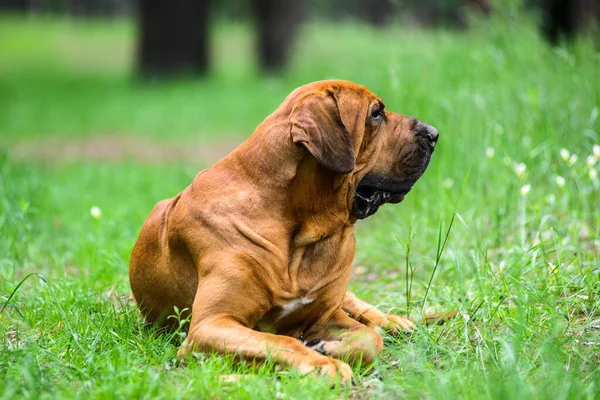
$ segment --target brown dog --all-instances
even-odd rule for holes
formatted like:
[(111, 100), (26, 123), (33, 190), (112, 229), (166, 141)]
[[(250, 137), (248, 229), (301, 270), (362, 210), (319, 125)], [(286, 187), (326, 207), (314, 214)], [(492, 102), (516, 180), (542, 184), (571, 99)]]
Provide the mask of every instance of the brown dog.
[(177, 196), (157, 204), (143, 226), (132, 254), (129, 275), (134, 296), (148, 322), (168, 325), (175, 306), (192, 311), (188, 335), (178, 353), (179, 358), (193, 351), (228, 353), (244, 360), (271, 360), (304, 373), (315, 371), (346, 382), (352, 377), (351, 367), (338, 359), (344, 358), (353, 363), (370, 364), (381, 351), (383, 343), (377, 327), (393, 333), (412, 329), (414, 323), (404, 317), (384, 314), (347, 291), (355, 250), (354, 225), (357, 220), (371, 216), (383, 203), (399, 203), (426, 169), (438, 138), (436, 129), (413, 118), (386, 111), (382, 100), (364, 87), (347, 81), (323, 81), (302, 86), (291, 93), (273, 114), (266, 118), (247, 141), (212, 167), (199, 173), (190, 186)]

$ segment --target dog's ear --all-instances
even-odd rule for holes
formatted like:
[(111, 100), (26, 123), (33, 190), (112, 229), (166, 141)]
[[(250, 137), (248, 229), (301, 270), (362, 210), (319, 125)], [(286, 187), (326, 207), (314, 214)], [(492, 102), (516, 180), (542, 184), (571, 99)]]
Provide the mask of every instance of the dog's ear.
[(351, 172), (356, 164), (356, 158), (352, 136), (344, 124), (338, 108), (336, 94), (332, 91), (328, 90), (323, 92), (309, 93), (294, 106), (291, 116), (291, 137), (294, 143), (303, 145), (316, 159), (322, 165), (335, 172), (345, 174)]

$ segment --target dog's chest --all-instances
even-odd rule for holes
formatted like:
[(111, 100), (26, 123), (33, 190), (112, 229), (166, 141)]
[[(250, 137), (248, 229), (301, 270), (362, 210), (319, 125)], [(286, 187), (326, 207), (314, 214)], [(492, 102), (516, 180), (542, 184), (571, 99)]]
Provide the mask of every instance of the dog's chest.
[(314, 299), (306, 297), (301, 297), (294, 299), (289, 302), (282, 307), (280, 313), (279, 318), (284, 318), (292, 314), (296, 311), (312, 303)]
[(296, 328), (301, 332), (310, 315), (314, 313), (315, 299), (308, 296), (294, 298), (281, 306), (273, 307), (269, 312), (262, 317), (254, 328), (260, 331), (274, 333), (280, 333)]
[(350, 277), (350, 267), (354, 252), (354, 240), (351, 229), (343, 229), (338, 233), (305, 246), (298, 246), (291, 252), (287, 272), (287, 279), (285, 284), (273, 293), (275, 300), (273, 306), (256, 324), (255, 329), (267, 332), (297, 336), (341, 303)]

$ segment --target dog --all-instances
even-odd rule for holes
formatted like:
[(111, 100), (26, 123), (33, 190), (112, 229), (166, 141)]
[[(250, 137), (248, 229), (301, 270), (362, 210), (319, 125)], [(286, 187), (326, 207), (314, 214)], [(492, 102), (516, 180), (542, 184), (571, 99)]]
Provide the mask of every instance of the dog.
[[(355, 251), (354, 226), (357, 220), (372, 216), (384, 203), (400, 203), (427, 168), (439, 137), (435, 128), (414, 118), (387, 111), (383, 100), (364, 87), (348, 81), (332, 80), (312, 83), (295, 89), (273, 113), (266, 118), (246, 141), (216, 164), (198, 174), (190, 185), (175, 197), (158, 203), (144, 223), (132, 252), (129, 273), (132, 292), (147, 322), (165, 326), (176, 323), (170, 316), (176, 306), (190, 320), (187, 335), (178, 352), (178, 360), (193, 352), (215, 352), (234, 355), (236, 359), (254, 362), (272, 360), (277, 364), (307, 374), (314, 372), (345, 384), (353, 378), (350, 364), (370, 365), (382, 350), (383, 340), (378, 328), (393, 334), (411, 330), (415, 323), (406, 317), (385, 314), (347, 290)], [(429, 319), (452, 317), (445, 315), (429, 315)]]

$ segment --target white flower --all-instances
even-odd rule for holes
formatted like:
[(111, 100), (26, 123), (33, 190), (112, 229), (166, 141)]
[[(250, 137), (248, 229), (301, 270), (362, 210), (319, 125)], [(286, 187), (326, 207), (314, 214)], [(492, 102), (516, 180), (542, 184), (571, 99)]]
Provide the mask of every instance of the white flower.
[(443, 180), (443, 186), (445, 189), (449, 189), (453, 187), (454, 183), (453, 179), (447, 178)]
[(591, 155), (586, 158), (586, 164), (589, 169), (593, 168), (596, 163), (596, 158), (592, 155)]
[(97, 220), (99, 220), (102, 216), (102, 210), (97, 206), (92, 206), (90, 210), (90, 213), (91, 217)]
[(590, 169), (588, 173), (590, 178), (592, 181), (596, 181), (598, 178), (598, 173), (596, 169)]
[(477, 107), (481, 109), (485, 109), (486, 105), (486, 101), (485, 101), (484, 97), (479, 94), (475, 94), (474, 98), (474, 102)]
[(562, 188), (563, 187), (564, 187), (566, 182), (564, 177), (560, 176), (556, 176), (555, 180), (557, 185), (558, 186)]
[(572, 154), (569, 159), (568, 161), (568, 165), (571, 166), (573, 166), (578, 159), (577, 155), (576, 154)]
[(498, 135), (502, 135), (504, 133), (504, 129), (502, 125), (498, 123), (495, 123), (494, 128), (494, 133)]
[(593, 147), (593, 153), (595, 158), (600, 160), (600, 145), (596, 144), (594, 144)]
[(550, 195), (546, 196), (546, 202), (552, 205), (554, 204), (556, 200), (556, 196), (553, 194), (548, 194)]
[(570, 152), (567, 149), (563, 148), (560, 150), (560, 154), (561, 158), (565, 161), (568, 161), (570, 156)]
[(492, 147), (488, 147), (486, 151), (486, 157), (490, 159), (494, 157), (495, 153), (495, 149)]
[(520, 179), (523, 179), (525, 175), (526, 169), (526, 165), (523, 163), (519, 163), (514, 166), (514, 170), (517, 175)]
[(527, 196), (531, 189), (531, 185), (529, 184), (525, 184), (521, 189), (521, 195), (523, 196)]

